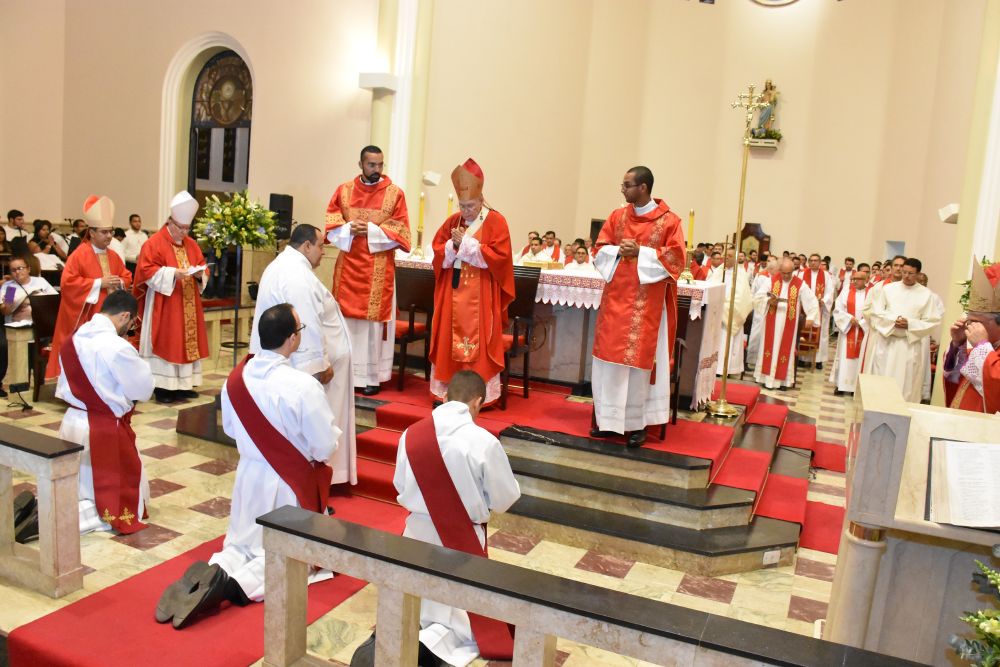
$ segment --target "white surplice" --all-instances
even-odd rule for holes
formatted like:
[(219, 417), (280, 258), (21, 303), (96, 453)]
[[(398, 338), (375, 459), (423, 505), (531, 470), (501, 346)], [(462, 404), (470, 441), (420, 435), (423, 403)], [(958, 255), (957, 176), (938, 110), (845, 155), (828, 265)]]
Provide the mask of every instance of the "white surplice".
[[(265, 587), (262, 527), (256, 523), (258, 517), (284, 505), (299, 506), (296, 495), (268, 463), (247, 432), (233, 408), (224, 385), (221, 398), (223, 429), (236, 443), (240, 456), (233, 487), (230, 518), (222, 551), (215, 553), (208, 562), (219, 564), (240, 586), (249, 599), (259, 601), (264, 598)], [(269, 423), (289, 441), (309, 461), (327, 462), (334, 453), (341, 432), (329, 407), (323, 387), (310, 375), (292, 367), (287, 358), (273, 351), (263, 350), (246, 364), (243, 377), (248, 392)], [(310, 578), (310, 583), (330, 578), (327, 572)]]
[[(817, 321), (820, 325), (819, 348), (817, 352), (817, 358), (820, 363), (826, 362), (829, 357), (830, 324), (834, 302), (837, 296), (836, 281), (835, 277), (828, 272), (826, 272), (823, 298), (816, 297), (821, 313), (822, 319)], [(811, 289), (814, 296), (816, 295), (816, 285), (820, 271), (811, 271), (812, 285), (807, 282), (803, 270), (800, 275), (806, 285)]]
[[(748, 278), (745, 270), (739, 266), (735, 303), (733, 311), (732, 334), (730, 341), (730, 348), (728, 372), (731, 375), (740, 375), (744, 370), (744, 342), (746, 337), (743, 330), (745, 320), (754, 307)], [(709, 278), (709, 282), (723, 282), (725, 286), (724, 291), (724, 305), (721, 323), (721, 332), (719, 339), (717, 375), (723, 375), (724, 364), (732, 280), (732, 268), (716, 273)]]
[(767, 310), (766, 300), (760, 301), (755, 297), (761, 291), (765, 292), (770, 289), (772, 278), (768, 275), (758, 275), (753, 281), (751, 289), (751, 298), (753, 305), (751, 330), (748, 340), (745, 360), (755, 365), (763, 338), (764, 318)]
[[(344, 317), (351, 340), (353, 383), (355, 387), (376, 386), (391, 379), (395, 341), (396, 308), (394, 291), (390, 320), (384, 322)], [(368, 254), (392, 250), (399, 246), (398, 242), (388, 237), (380, 227), (368, 221), (367, 229)], [(351, 224), (343, 224), (327, 233), (327, 239), (343, 252), (351, 252), (353, 236), (350, 234)]]
[[(432, 413), (436, 435), (447, 470), (456, 487), (481, 544), (485, 545), (485, 526), (492, 512), (505, 512), (520, 496), (520, 489), (501, 444), (492, 434), (475, 424), (466, 405), (456, 401), (450, 401), (436, 408)], [(421, 602), (420, 641), (448, 664), (463, 667), (477, 657), (479, 652), (465, 611), (424, 598)], [(406, 431), (400, 437), (393, 483), (398, 493), (398, 502), (410, 512), (402, 535), (440, 546), (441, 541), (434, 526), (406, 455)]]
[(337, 450), (330, 461), (333, 472), (333, 483), (357, 483), (355, 418), (350, 339), (346, 323), (338, 305), (330, 292), (314, 274), (308, 259), (297, 250), (288, 246), (265, 269), (260, 281), (249, 351), (258, 354), (261, 350), (258, 331), (259, 317), (270, 307), (283, 303), (292, 304), (305, 328), (301, 332), (301, 342), (298, 350), (289, 358), (293, 367), (314, 376), (332, 366), (335, 376), (324, 387), (328, 403), (341, 431)]
[(853, 313), (848, 311), (847, 302), (850, 292), (855, 286), (848, 284), (840, 293), (835, 303), (833, 313), (833, 321), (839, 333), (836, 355), (829, 379), (836, 386), (837, 390), (845, 392), (854, 392), (861, 365), (863, 354), (859, 354), (859, 358), (847, 359), (847, 334), (851, 327), (852, 317), (856, 320), (866, 338), (870, 335), (868, 321), (863, 314), (868, 296), (865, 289), (857, 291), (855, 298), (855, 309)]
[(592, 262), (579, 263), (574, 260), (564, 266), (563, 272), (573, 274), (594, 278), (600, 277), (600, 275)]
[[(864, 372), (894, 378), (902, 392), (904, 400), (919, 403), (922, 398), (926, 368), (929, 363), (929, 355), (923, 341), (941, 321), (942, 313), (938, 306), (938, 299), (929, 289), (918, 284), (907, 286), (900, 281), (886, 285), (883, 289), (868, 295), (875, 300), (871, 305), (869, 326), (872, 334), (870, 364)], [(896, 328), (895, 323), (897, 317), (904, 317), (907, 321), (906, 329)]]
[[(152, 374), (147, 363), (141, 359), (132, 345), (117, 334), (114, 325), (108, 317), (98, 312), (89, 322), (82, 325), (72, 338), (83, 370), (98, 395), (119, 418), (132, 410), (134, 401), (147, 401), (154, 389)], [(58, 378), (55, 395), (69, 404), (60, 426), (59, 437), (63, 439), (83, 446), (78, 483), (80, 527), (81, 533), (97, 530), (110, 530), (112, 526), (101, 521), (96, 507), (90, 458), (89, 425), (86, 406), (72, 394), (63, 369)], [(129, 508), (140, 518), (149, 499), (149, 485), (143, 466), (140, 483), (138, 508)]]
[[(755, 365), (755, 381), (770, 389), (795, 386), (795, 353), (798, 343), (793, 334), (792, 353), (785, 379), (779, 379), (774, 376), (778, 366), (781, 342), (786, 321), (788, 290), (792, 281), (781, 283), (779, 298), (786, 300), (776, 304), (774, 334), (772, 345), (772, 354), (771, 375), (766, 375), (763, 371), (763, 356), (765, 352), (764, 335), (766, 331), (767, 303), (771, 287), (769, 278), (767, 287), (753, 296), (755, 307), (763, 310), (761, 340)], [(818, 322), (820, 314), (818, 301), (810, 288), (803, 281), (798, 294), (796, 315), (793, 325), (797, 330), (799, 319), (804, 316), (807, 321)]]
[[(146, 281), (147, 289), (145, 303), (142, 315), (144, 325), (140, 329), (139, 354), (149, 365), (152, 370), (156, 387), (170, 391), (189, 390), (202, 384), (202, 376), (201, 359), (191, 363), (181, 364), (169, 362), (154, 353), (152, 343), (152, 333), (154, 305), (157, 299), (165, 299), (172, 296), (178, 284), (175, 277), (178, 271), (185, 271), (171, 266), (162, 266)], [(199, 290), (203, 291), (207, 285), (208, 277), (207, 272), (203, 272), (197, 284)], [(183, 335), (183, 331), (176, 331), (178, 336)]]
[[(650, 384), (650, 370), (631, 367), (593, 358), (591, 376), (595, 416), (598, 429), (622, 434), (645, 429), (649, 424), (665, 424), (669, 417), (670, 366), (669, 355), (669, 319), (664, 305), (658, 328), (654, 364), (657, 371), (654, 383)], [(637, 258), (639, 284), (652, 284), (667, 279), (670, 275), (653, 248), (641, 247)], [(620, 247), (606, 244), (599, 251), (593, 262), (595, 268), (606, 282), (611, 283), (618, 263)], [(638, 215), (644, 215), (656, 206), (652, 200), (648, 206), (634, 209)]]
[[(932, 391), (931, 362), (931, 336), (929, 335), (921, 339), (924, 350), (924, 355), (928, 360), (924, 373), (922, 388), (922, 400), (930, 400)], [(936, 292), (931, 291), (934, 300), (935, 308), (938, 313), (939, 319), (943, 318), (945, 310), (944, 302)]]

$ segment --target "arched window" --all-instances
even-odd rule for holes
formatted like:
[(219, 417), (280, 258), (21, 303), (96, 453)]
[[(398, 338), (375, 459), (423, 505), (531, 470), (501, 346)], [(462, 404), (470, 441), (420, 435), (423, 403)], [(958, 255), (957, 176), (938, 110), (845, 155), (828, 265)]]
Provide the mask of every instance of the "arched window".
[(234, 51), (226, 50), (215, 55), (206, 62), (198, 76), (194, 88), (192, 105), (188, 178), (188, 188), (201, 202), (206, 194), (238, 191), (247, 188), (253, 88), (251, 74), (245, 62)]

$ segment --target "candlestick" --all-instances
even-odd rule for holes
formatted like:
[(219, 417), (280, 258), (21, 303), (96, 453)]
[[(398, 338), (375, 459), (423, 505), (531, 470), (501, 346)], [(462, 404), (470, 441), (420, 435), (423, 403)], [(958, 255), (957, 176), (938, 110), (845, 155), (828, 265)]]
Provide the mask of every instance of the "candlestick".
[(454, 195), (449, 193), (448, 197), (447, 214), (449, 218), (452, 215)]
[(695, 213), (694, 209), (690, 209), (689, 213), (688, 230), (688, 236), (687, 234), (688, 243), (687, 243), (689, 250), (695, 247), (693, 232), (694, 230)]
[(411, 252), (410, 257), (414, 259), (424, 259), (423, 239), (425, 206), (425, 193), (420, 191), (419, 202), (419, 208), (417, 232), (416, 241)]
[(419, 200), (419, 207), (418, 228), (418, 232), (422, 232), (424, 228), (425, 200), (425, 193), (420, 191)]

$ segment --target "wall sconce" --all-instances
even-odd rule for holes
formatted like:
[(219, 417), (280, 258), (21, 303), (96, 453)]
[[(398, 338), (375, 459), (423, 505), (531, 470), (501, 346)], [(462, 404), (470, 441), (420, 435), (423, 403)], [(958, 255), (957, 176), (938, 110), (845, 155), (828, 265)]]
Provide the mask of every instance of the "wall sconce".
[(399, 78), (392, 74), (385, 72), (363, 72), (359, 74), (359, 87), (374, 92), (396, 92), (399, 84)]

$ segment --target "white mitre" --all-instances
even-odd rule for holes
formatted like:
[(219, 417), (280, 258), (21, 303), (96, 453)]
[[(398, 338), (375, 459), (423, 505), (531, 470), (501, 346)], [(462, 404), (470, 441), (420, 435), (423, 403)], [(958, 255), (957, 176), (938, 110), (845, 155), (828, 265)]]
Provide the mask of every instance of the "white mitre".
[(182, 226), (187, 226), (191, 224), (198, 210), (199, 206), (198, 202), (186, 191), (181, 191), (174, 196), (170, 203), (171, 216), (174, 221)]

